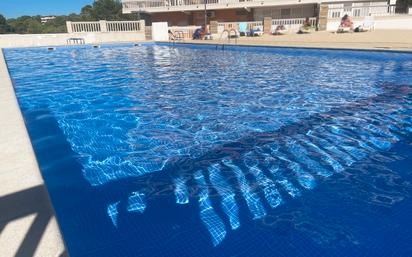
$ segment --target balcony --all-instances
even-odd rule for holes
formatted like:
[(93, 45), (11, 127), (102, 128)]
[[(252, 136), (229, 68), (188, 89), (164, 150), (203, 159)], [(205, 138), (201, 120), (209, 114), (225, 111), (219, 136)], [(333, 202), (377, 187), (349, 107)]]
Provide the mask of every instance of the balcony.
[(123, 8), (123, 13), (144, 12), (152, 13), (182, 11), (199, 11), (204, 10), (205, 5), (205, 1), (207, 5), (207, 10), (227, 9), (244, 8), (252, 8), (269, 6), (292, 5), (297, 4), (316, 3), (319, 1), (315, 0), (122, 0)]

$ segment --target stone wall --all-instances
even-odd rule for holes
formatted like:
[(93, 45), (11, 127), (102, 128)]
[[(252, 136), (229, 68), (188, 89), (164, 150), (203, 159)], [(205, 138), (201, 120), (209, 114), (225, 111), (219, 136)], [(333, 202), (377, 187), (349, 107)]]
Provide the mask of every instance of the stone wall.
[(318, 25), (318, 29), (321, 31), (327, 30), (328, 16), (328, 10), (329, 12), (328, 4), (320, 4), (319, 10)]
[(100, 33), (96, 33), (78, 33), (44, 34), (28, 34), (22, 35), (16, 34), (4, 35), (0, 35), (0, 48), (27, 47), (46, 46), (50, 46), (67, 45), (67, 39), (72, 38), (83, 38), (86, 44), (116, 43), (128, 42), (145, 41), (145, 32), (126, 32)]

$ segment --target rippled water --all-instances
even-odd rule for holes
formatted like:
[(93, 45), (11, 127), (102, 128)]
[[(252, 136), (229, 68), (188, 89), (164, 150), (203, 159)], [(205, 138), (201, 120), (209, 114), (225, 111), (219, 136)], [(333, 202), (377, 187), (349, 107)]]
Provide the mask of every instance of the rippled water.
[[(380, 254), (407, 255), (411, 252), (411, 222), (406, 218), (412, 210), (411, 192), (412, 154), (412, 59), (410, 54), (395, 53), (234, 47), (226, 51), (217, 50), (211, 46), (176, 46), (146, 44), (137, 47), (127, 46), (59, 48), (54, 52), (43, 49), (9, 49), (5, 53), (21, 108), (71, 256), (203, 256), (344, 255), (375, 256)], [(380, 246), (391, 233), (397, 237), (390, 246)]]

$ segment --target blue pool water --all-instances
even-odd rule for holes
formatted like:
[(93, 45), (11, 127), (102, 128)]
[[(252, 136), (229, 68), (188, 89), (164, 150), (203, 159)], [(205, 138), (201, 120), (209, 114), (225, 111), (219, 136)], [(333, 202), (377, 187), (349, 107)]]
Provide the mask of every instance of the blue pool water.
[(144, 44), (137, 46), (128, 45), (92, 47), (61, 47), (52, 52), (42, 48), (5, 50), (6, 59), (23, 115), (71, 257), (186, 256), (412, 256), (412, 60), (412, 55), (407, 53), (293, 49), (289, 48), (231, 47), (223, 51), (212, 46)]

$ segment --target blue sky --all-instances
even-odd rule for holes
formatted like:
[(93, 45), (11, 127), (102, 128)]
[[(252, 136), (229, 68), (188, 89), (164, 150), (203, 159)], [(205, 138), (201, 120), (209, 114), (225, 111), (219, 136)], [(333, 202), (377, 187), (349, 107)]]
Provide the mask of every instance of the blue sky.
[(53, 15), (51, 14), (58, 15), (74, 13), (79, 13), (81, 9), (84, 5), (93, 3), (93, 0), (0, 0), (0, 13), (8, 18), (13, 18), (24, 15)]

